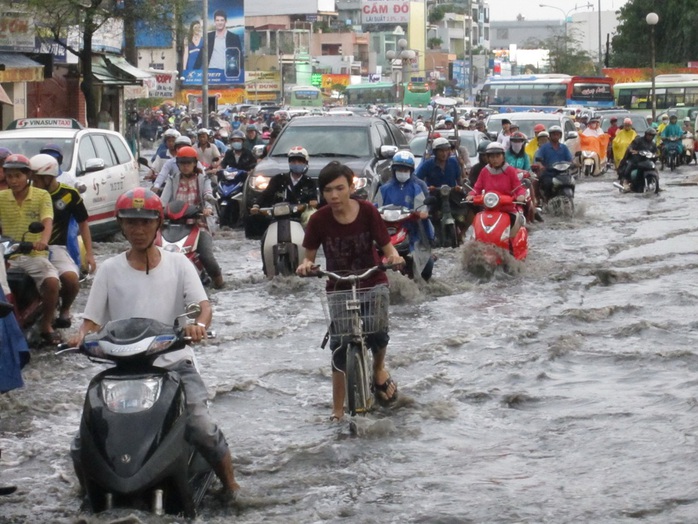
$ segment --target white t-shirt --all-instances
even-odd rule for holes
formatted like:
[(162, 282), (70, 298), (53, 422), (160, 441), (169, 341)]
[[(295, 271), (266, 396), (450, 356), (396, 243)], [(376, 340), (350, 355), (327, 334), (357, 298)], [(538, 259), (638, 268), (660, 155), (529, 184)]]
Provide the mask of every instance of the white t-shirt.
[[(202, 302), (208, 298), (194, 266), (183, 254), (160, 250), (162, 261), (148, 273), (134, 269), (129, 265), (125, 252), (103, 262), (97, 272), (85, 307), (84, 318), (92, 321), (101, 326), (110, 321), (138, 317), (155, 319), (166, 324), (173, 324), (176, 317), (184, 313), (188, 304)], [(153, 365), (166, 367), (185, 359), (194, 359), (193, 351), (189, 348), (159, 356)]]

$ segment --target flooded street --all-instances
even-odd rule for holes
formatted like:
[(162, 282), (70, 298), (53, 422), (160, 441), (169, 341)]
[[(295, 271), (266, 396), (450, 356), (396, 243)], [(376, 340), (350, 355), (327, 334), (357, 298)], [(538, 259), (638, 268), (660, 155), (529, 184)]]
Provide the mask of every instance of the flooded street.
[[(698, 325), (698, 191), (696, 166), (682, 167), (675, 173), (660, 172), (660, 195), (623, 195), (611, 186), (616, 173), (577, 183), (578, 216), (567, 220), (552, 218), (531, 227), (529, 256), (518, 273), (481, 281), (463, 268), (474, 256), (469, 245), (456, 250), (439, 250), (433, 281), (419, 286), (397, 274), (391, 275), (391, 339), (386, 362), (399, 385), (400, 401), (391, 410), (379, 410), (358, 421), (358, 435), (351, 435), (348, 423), (330, 423), (330, 351), (319, 347), (326, 328), (319, 299), (323, 280), (291, 278), (268, 281), (263, 277), (258, 241), (246, 240), (241, 230), (221, 232), (214, 245), (228, 285), (211, 293), (217, 339), (197, 348), (202, 375), (211, 395), (211, 410), (230, 443), (242, 492), (237, 508), (223, 508), (212, 494), (206, 497), (197, 522), (284, 523), (334, 522), (499, 523), (625, 522), (694, 523), (698, 514), (698, 435), (696, 330)], [(0, 523), (108, 522), (130, 514), (135, 522), (183, 522), (178, 518), (119, 511), (97, 517), (81, 512), (78, 485), (69, 456), (70, 441), (78, 427), (85, 390), (90, 379), (104, 367), (79, 356), (35, 352), (25, 374), (26, 388), (0, 396), (0, 484), (18, 484), (18, 492), (0, 499)], [(126, 249), (125, 241), (97, 244), (98, 261)], [(88, 293), (85, 287), (74, 310), (74, 325), (78, 322)]]

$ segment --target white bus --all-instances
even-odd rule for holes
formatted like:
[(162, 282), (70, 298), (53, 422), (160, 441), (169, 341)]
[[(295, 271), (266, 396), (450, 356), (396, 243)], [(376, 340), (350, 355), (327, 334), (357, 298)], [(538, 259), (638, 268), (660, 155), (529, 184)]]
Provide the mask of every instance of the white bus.
[[(678, 105), (689, 106), (698, 106), (698, 74), (667, 74), (655, 76), (656, 110), (664, 110)], [(652, 108), (651, 94), (652, 84), (650, 80), (641, 82), (619, 83), (614, 86), (617, 106), (632, 110)]]

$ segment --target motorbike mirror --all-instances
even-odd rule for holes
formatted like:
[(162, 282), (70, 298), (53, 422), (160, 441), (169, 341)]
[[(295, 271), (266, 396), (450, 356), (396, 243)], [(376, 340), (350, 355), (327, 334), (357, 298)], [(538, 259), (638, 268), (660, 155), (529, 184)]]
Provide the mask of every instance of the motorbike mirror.
[(28, 232), (31, 233), (35, 234), (40, 233), (44, 231), (45, 227), (41, 222), (33, 222), (29, 224)]
[(262, 157), (264, 153), (265, 146), (262, 144), (257, 145), (253, 146), (252, 151), (253, 155), (257, 158), (262, 158)]
[(147, 159), (143, 158), (144, 157), (139, 157), (137, 160), (139, 164), (145, 166), (145, 167), (149, 167), (149, 163), (148, 163)]
[(195, 319), (200, 315), (201, 311), (201, 306), (197, 303), (191, 303), (187, 305), (186, 310), (186, 316), (191, 319)]

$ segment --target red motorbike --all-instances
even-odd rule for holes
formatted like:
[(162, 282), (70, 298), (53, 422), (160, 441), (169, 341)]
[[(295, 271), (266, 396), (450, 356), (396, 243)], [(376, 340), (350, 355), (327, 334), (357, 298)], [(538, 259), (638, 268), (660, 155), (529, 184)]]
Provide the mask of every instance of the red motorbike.
[[(510, 240), (511, 218), (509, 213), (500, 209), (505, 206), (510, 206), (514, 201), (513, 196), (491, 192), (474, 196), (473, 204), (485, 207), (475, 217), (473, 224), (475, 241), (496, 246), (510, 253), (518, 260), (525, 260), (528, 250), (528, 232), (525, 225), (521, 226), (514, 238)], [(494, 265), (500, 265), (503, 261), (499, 253), (493, 252), (489, 257)]]
[(194, 265), (204, 285), (209, 285), (211, 280), (206, 272), (197, 252), (198, 243), (200, 235), (200, 226), (199, 222), (202, 218), (202, 213), (200, 208), (179, 200), (175, 200), (166, 206), (164, 212), (164, 222), (157, 236), (155, 244), (167, 251), (184, 253)]
[[(406, 263), (401, 272), (410, 278), (414, 279), (414, 275), (420, 275), (424, 281), (428, 281), (432, 275), (434, 261), (431, 251), (431, 244), (419, 213), (410, 209), (396, 205), (387, 205), (379, 208), (379, 212), (386, 225), (388, 231), (391, 237), (391, 243), (395, 248), (399, 255), (405, 259)], [(407, 226), (410, 222), (415, 224), (418, 232), (418, 239), (411, 239)]]

